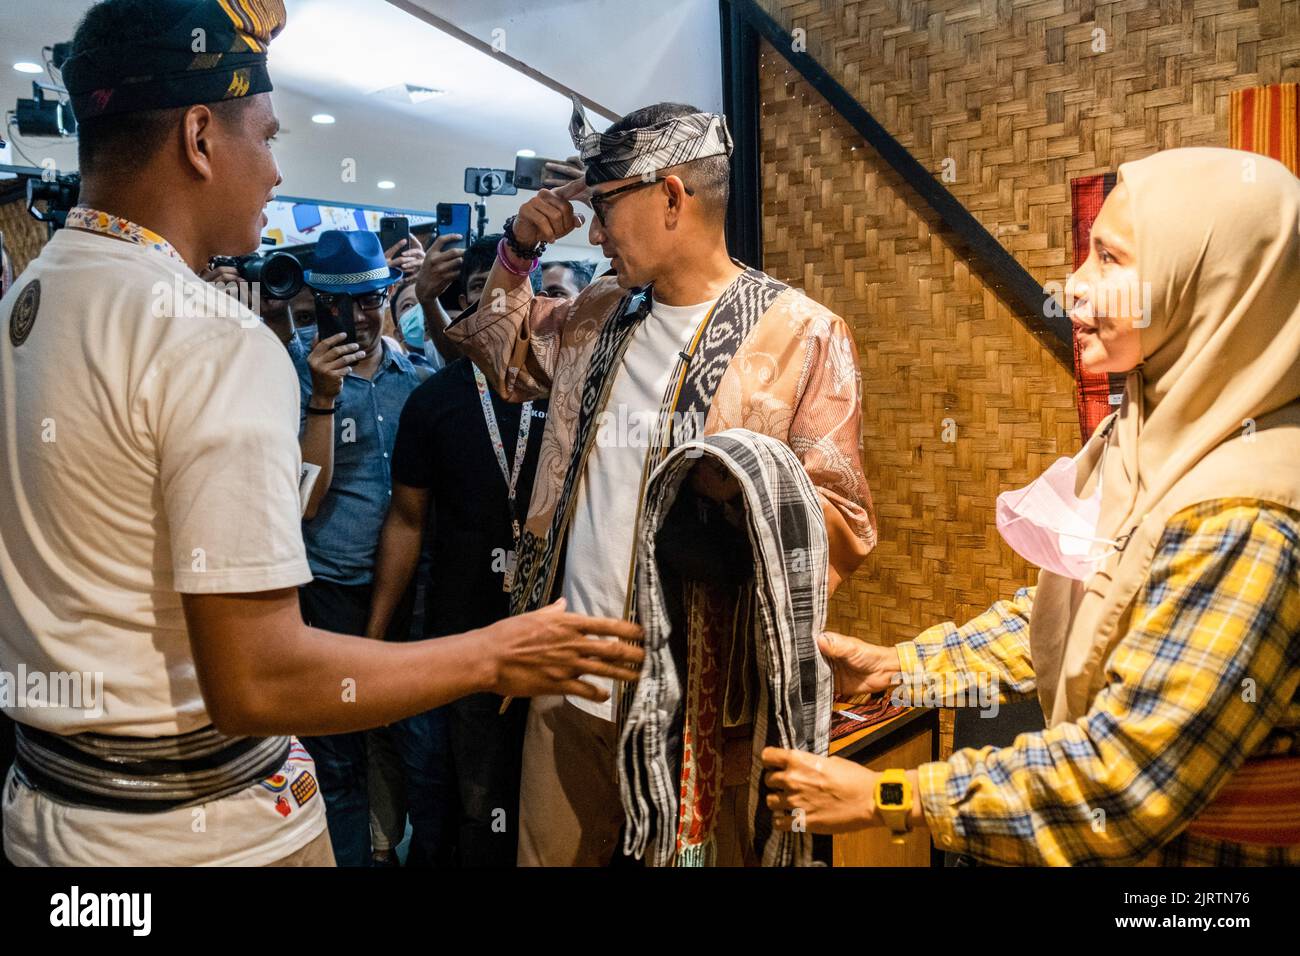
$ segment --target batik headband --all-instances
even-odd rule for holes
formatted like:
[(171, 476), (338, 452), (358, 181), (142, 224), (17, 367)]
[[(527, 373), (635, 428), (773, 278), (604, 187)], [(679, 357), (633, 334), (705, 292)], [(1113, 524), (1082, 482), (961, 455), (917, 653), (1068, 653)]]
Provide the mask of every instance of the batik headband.
[(569, 128), (572, 139), (586, 168), (586, 181), (589, 185), (647, 174), (693, 160), (718, 155), (731, 156), (732, 140), (723, 115), (718, 113), (694, 113), (651, 126), (614, 133), (598, 133), (591, 126), (581, 100), (573, 94), (573, 111)]
[(95, 117), (217, 102), (271, 91), (272, 86), (266, 65), (268, 43), (284, 27), (286, 16), (282, 0), (157, 0), (144, 12), (159, 28), (146, 38), (127, 40), (77, 52), (63, 65), (61, 73), (78, 122)]

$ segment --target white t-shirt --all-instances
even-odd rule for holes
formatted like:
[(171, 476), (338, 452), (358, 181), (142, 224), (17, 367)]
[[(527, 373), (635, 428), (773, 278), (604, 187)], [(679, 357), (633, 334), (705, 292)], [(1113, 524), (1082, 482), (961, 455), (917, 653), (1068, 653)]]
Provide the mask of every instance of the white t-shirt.
[[(625, 352), (599, 423), (596, 439), (580, 481), (569, 535), (562, 592), (570, 611), (596, 616), (622, 618), (633, 547), (641, 476), (667, 385), (679, 352), (684, 351), (715, 300), (694, 305), (672, 306), (652, 301), (650, 314), (641, 322)], [(575, 707), (608, 720), (613, 720), (614, 699), (601, 704), (570, 696)], [(611, 691), (612, 680), (588, 676), (587, 681)]]
[[(147, 737), (182, 734), (210, 724), (198, 685), (179, 594), (263, 591), (299, 585), (311, 579), (299, 524), (298, 382), (285, 347), (252, 313), (161, 251), (105, 236), (67, 229), (57, 232), (0, 305), (0, 434), (0, 671), (83, 675), (83, 698), (70, 706), (36, 706), (0, 692), (0, 708), (20, 722), (61, 734), (84, 732)], [(279, 793), (261, 784), (207, 807), (205, 836), (186, 849), (174, 846), (175, 832), (150, 841), (137, 825), (166, 816), (121, 814), (58, 805), (14, 782), (4, 791), (5, 841), (12, 859), (46, 862), (100, 862), (104, 847), (117, 849), (112, 863), (151, 863), (180, 859), (257, 864), (286, 855), (318, 834), (324, 821), (320, 797), (277, 811)], [(25, 293), (28, 313), (37, 281), (40, 301), (31, 323), (11, 321)], [(192, 811), (183, 809), (184, 832), (191, 833)], [(97, 700), (84, 689), (103, 679)]]

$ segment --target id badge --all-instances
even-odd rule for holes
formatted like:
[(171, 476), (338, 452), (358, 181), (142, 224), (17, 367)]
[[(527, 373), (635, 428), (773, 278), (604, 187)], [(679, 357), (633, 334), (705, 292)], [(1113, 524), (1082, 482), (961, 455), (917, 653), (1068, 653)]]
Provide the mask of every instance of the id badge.
[(512, 590), (514, 576), (517, 564), (517, 553), (513, 550), (509, 550), (506, 554), (505, 568), (503, 576), (503, 584), (502, 588), (505, 593), (510, 593)]

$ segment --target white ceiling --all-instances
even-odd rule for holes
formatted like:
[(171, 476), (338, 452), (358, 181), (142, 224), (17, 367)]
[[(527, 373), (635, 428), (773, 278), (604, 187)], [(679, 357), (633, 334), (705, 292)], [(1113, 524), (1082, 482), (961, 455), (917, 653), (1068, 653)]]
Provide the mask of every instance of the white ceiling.
[[(519, 72), (498, 57), (448, 34), (433, 23), (491, 43), (494, 37), (505, 42), (505, 52), (565, 87), (621, 112), (662, 99), (694, 100), (705, 109), (721, 105), (716, 0), (672, 0), (657, 5), (657, 27), (630, 28), (630, 16), (646, 8), (641, 0), (410, 0), (434, 14), (432, 24), (384, 0), (286, 0), (288, 24), (270, 47), (273, 100), (283, 128), (275, 146), (283, 177), (280, 194), (386, 207), (431, 210), (436, 203), (473, 201), (462, 189), (466, 166), (513, 167), (516, 151), (528, 147), (543, 156), (565, 157), (574, 151), (566, 129), (571, 108), (565, 94)], [(16, 72), (11, 65), (19, 60), (41, 61), (41, 47), (70, 37), (92, 0), (43, 0), (39, 4), (3, 0), (3, 28), (0, 32), (0, 109), (11, 110), (16, 97), (30, 97), (32, 76)], [(75, 169), (75, 141), (21, 137), (9, 163), (38, 164), (49, 156), (60, 170)], [(445, 94), (414, 104), (394, 97), (391, 89), (405, 83), (445, 90)], [(519, 197), (491, 197), (487, 202), (490, 230), (518, 208)], [(583, 239), (554, 253), (563, 256), (589, 252)], [(318, 111), (333, 114), (337, 122), (326, 127), (310, 121)], [(355, 162), (356, 181), (344, 181), (344, 161)], [(378, 189), (381, 179), (395, 182), (393, 190)], [(591, 115), (598, 128), (612, 118)]]
[(395, 6), (420, 9), (486, 44), (494, 44), (504, 53), (621, 115), (659, 101), (689, 102), (703, 110), (723, 110), (718, 0), (390, 0)]

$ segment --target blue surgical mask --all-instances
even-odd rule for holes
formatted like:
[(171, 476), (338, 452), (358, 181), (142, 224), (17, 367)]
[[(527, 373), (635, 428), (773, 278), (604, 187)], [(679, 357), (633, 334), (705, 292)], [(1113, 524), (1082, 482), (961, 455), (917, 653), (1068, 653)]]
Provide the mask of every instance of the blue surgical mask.
[(424, 348), (424, 313), (421, 305), (417, 303), (402, 313), (399, 318), (399, 325), (403, 338), (408, 346), (419, 349)]

